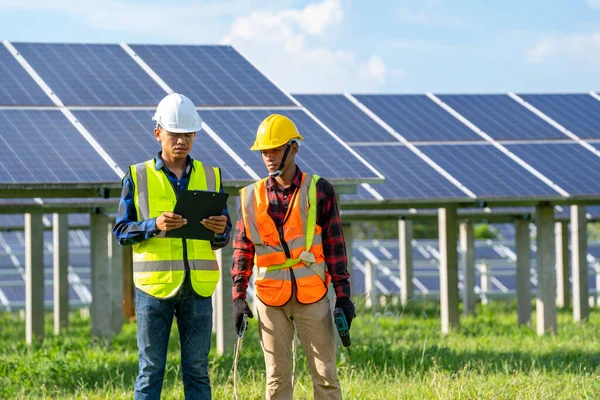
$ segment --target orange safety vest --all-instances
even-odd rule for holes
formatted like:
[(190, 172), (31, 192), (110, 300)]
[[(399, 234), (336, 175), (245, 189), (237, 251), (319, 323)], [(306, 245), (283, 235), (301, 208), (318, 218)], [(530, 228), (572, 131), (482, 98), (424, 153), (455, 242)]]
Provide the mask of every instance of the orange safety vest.
[(278, 229), (267, 212), (269, 203), (266, 187), (268, 177), (241, 189), (242, 215), (246, 235), (255, 245), (255, 263), (258, 269), (258, 274), (255, 284), (257, 296), (264, 304), (271, 306), (281, 306), (287, 303), (292, 295), (292, 284), (296, 283), (296, 297), (299, 303), (310, 304), (317, 302), (326, 295), (330, 277), (326, 267), (322, 244), (321, 227), (316, 224), (317, 207), (316, 184), (319, 176), (302, 173), (302, 185), (294, 194), (282, 227)]

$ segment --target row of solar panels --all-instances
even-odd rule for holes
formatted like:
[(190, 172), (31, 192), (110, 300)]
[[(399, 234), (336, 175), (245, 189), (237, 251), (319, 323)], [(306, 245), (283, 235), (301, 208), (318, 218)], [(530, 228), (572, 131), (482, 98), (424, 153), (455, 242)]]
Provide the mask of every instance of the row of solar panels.
[[(352, 285), (354, 294), (366, 294), (365, 277), (368, 260), (375, 268), (376, 277), (375, 288), (378, 293), (385, 294), (399, 294), (401, 289), (399, 275), (399, 253), (397, 241), (384, 240), (378, 241), (353, 241), (353, 264)], [(515, 253), (514, 242), (483, 240), (478, 240), (475, 247), (476, 269), (476, 292), (482, 293), (481, 281), (487, 277), (489, 281), (487, 291), (493, 295), (510, 295), (515, 293), (516, 289)], [(416, 294), (426, 295), (439, 294), (440, 285), (439, 278), (439, 249), (436, 241), (430, 241), (423, 240), (413, 242), (413, 289)], [(588, 287), (590, 293), (595, 293), (600, 287), (600, 242), (592, 242), (588, 248), (589, 272)], [(537, 272), (535, 266), (536, 252), (533, 244), (530, 253), (532, 262), (531, 269), (531, 287), (534, 291), (537, 286)], [(462, 288), (462, 273), (459, 272), (459, 288)], [(482, 269), (485, 263), (486, 270)]]
[[(366, 260), (376, 267), (376, 291), (383, 294), (399, 294), (400, 286), (398, 263), (398, 242), (389, 240), (375, 241), (365, 241), (357, 240), (352, 243), (353, 249), (353, 273), (352, 277), (353, 293), (359, 295), (365, 293)], [(24, 279), (24, 237), (22, 232), (0, 232), (0, 307), (9, 310), (23, 307), (25, 298)], [(512, 294), (516, 288), (515, 275), (515, 256), (513, 243), (505, 241), (477, 241), (475, 251), (478, 267), (477, 272), (476, 291), (481, 291), (481, 264), (485, 263), (489, 268), (489, 292), (499, 294)], [(89, 256), (89, 231), (76, 229), (69, 232), (69, 297), (72, 306), (81, 306), (91, 302)], [(413, 258), (414, 268), (413, 288), (416, 294), (430, 295), (439, 293), (439, 250), (437, 241), (418, 240), (413, 242)], [(52, 241), (51, 232), (45, 232), (45, 301), (48, 306), (52, 303)], [(600, 243), (589, 244), (589, 289), (592, 293), (597, 289), (600, 276)], [(532, 289), (536, 288), (535, 249), (532, 245), (531, 253), (532, 263)], [(505, 224), (498, 224), (497, 228), (503, 231)], [(462, 276), (458, 277), (462, 283)]]
[[(499, 198), (549, 200), (592, 196), (600, 193), (600, 142), (600, 98), (596, 93), (571, 95), (497, 95), (449, 96), (421, 95), (301, 95), (292, 97), (281, 91), (232, 48), (227, 46), (142, 46), (6, 43), (0, 50), (0, 63), (7, 78), (0, 100), (8, 106), (0, 110), (0, 123), (7, 127), (2, 138), (10, 147), (15, 134), (26, 131), (29, 140), (0, 156), (0, 183), (63, 182), (116, 182), (129, 165), (146, 159), (158, 148), (150, 132), (152, 108), (167, 91), (174, 90), (189, 94), (200, 106), (219, 106), (225, 108), (200, 110), (209, 128), (206, 135), (200, 136), (192, 156), (222, 168), (225, 182), (249, 182), (264, 174), (260, 155), (248, 150), (259, 122), (272, 111), (288, 115), (296, 122), (306, 139), (297, 161), (305, 170), (342, 183), (377, 182), (385, 175), (386, 183), (375, 186), (362, 185), (357, 194), (342, 197), (348, 202), (407, 201), (433, 198), (454, 201), (490, 200)], [(26, 70), (38, 76), (61, 101), (50, 101)], [(69, 110), (18, 108), (27, 105), (46, 106), (65, 103)], [(63, 114), (71, 113), (76, 121), (69, 121)]]

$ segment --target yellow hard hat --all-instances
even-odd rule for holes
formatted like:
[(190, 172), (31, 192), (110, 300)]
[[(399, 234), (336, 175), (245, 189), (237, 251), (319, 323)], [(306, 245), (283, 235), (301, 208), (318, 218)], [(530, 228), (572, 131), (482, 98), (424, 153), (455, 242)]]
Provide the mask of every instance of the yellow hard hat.
[(262, 121), (257, 131), (256, 138), (254, 145), (249, 149), (254, 150), (265, 150), (277, 148), (285, 144), (294, 139), (303, 140), (303, 139), (295, 125), (288, 117), (277, 114), (272, 114)]

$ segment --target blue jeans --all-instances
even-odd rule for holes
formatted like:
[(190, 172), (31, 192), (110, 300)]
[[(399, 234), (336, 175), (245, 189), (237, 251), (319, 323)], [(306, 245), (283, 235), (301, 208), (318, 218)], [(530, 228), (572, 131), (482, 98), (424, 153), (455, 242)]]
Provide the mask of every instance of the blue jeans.
[(188, 274), (180, 290), (174, 297), (162, 300), (149, 295), (136, 288), (137, 339), (139, 355), (139, 372), (135, 385), (134, 399), (160, 399), (165, 369), (169, 338), (173, 317), (177, 318), (180, 339), (181, 353), (181, 366), (185, 397), (187, 399), (211, 399), (211, 390), (208, 372), (208, 355), (210, 350), (212, 329), (212, 298), (201, 298), (193, 291)]

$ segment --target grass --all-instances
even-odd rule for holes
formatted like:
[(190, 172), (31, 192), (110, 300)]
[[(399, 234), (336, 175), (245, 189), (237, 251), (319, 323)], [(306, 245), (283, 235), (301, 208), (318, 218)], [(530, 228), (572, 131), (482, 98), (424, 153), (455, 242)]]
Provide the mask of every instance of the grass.
[[(342, 353), (338, 369), (345, 399), (576, 399), (600, 399), (600, 312), (593, 310), (588, 324), (574, 324), (569, 310), (558, 311), (559, 330), (557, 335), (538, 337), (533, 327), (516, 327), (515, 302), (495, 302), (490, 305), (478, 307), (477, 316), (461, 317), (461, 328), (446, 336), (440, 336), (439, 308), (433, 303), (415, 303), (406, 308), (390, 307), (373, 316), (359, 305), (359, 317), (352, 325), (352, 356)], [(122, 332), (113, 339), (109, 348), (93, 344), (90, 334), (90, 322), (73, 313), (68, 334), (56, 337), (51, 334), (51, 314), (46, 323), (47, 337), (43, 343), (29, 347), (24, 344), (24, 322), (17, 314), (0, 313), (0, 398), (14, 398), (117, 399), (132, 398), (132, 390), (137, 370), (137, 352), (134, 323), (126, 323)], [(250, 327), (245, 339), (239, 367), (240, 373), (239, 390), (241, 399), (264, 399), (264, 364), (258, 338), (256, 320), (250, 320)], [(219, 358), (211, 351), (210, 373), (214, 399), (233, 399), (232, 353)], [(179, 364), (179, 348), (177, 330), (173, 328), (162, 398), (182, 399), (183, 395)], [(295, 399), (312, 399), (312, 388), (307, 365), (300, 350)]]

